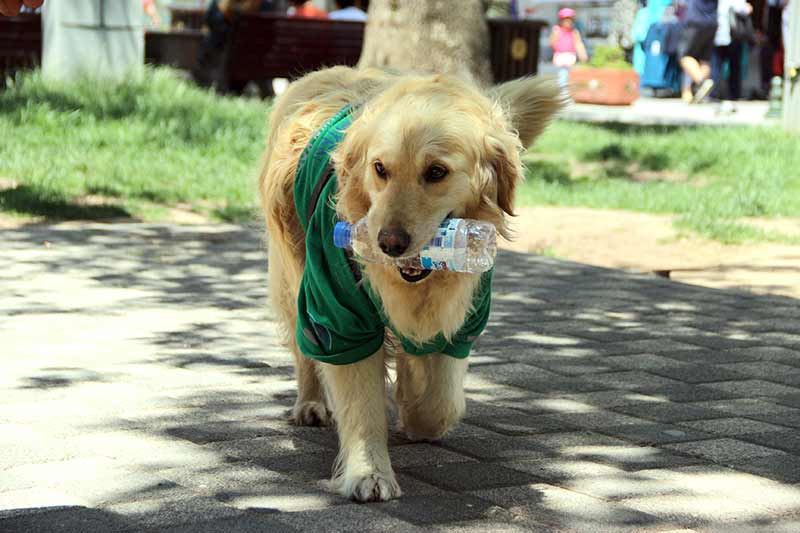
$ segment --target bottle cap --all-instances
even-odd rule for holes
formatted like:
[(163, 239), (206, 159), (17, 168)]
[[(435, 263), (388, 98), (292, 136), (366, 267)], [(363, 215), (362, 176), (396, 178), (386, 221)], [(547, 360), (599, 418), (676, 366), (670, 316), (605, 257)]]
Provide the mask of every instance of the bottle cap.
[(338, 248), (346, 248), (350, 246), (351, 242), (351, 224), (347, 222), (336, 222), (333, 233), (333, 243)]

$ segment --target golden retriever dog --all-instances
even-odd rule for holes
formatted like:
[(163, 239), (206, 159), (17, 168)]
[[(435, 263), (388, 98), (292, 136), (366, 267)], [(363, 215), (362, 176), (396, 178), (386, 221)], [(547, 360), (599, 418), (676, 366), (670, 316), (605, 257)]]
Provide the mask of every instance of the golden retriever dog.
[[(331, 218), (352, 223), (367, 217), (370, 240), (389, 257), (405, 257), (417, 254), (448, 216), (493, 222), (501, 235), (508, 236), (506, 217), (512, 214), (515, 188), (524, 177), (520, 153), (539, 135), (563, 101), (558, 87), (551, 79), (529, 78), (503, 83), (486, 93), (470, 82), (441, 75), (399, 75), (376, 70), (336, 67), (309, 74), (291, 85), (274, 106), (260, 178), (261, 201), (266, 222), (269, 258), (269, 290), (272, 304), (287, 335), (287, 345), (294, 356), (298, 391), (291, 421), (298, 425), (325, 425), (335, 422), (341, 445), (331, 485), (339, 493), (358, 501), (383, 501), (402, 495), (389, 458), (387, 419), (387, 361), (394, 357), (396, 368), (395, 399), (399, 429), (418, 439), (439, 439), (465, 414), (464, 380), (467, 367), (466, 354), (431, 353), (424, 356), (410, 355), (405, 347), (439, 338), (452, 343), (474, 308), (474, 297), (486, 276), (453, 272), (402, 270), (393, 265), (361, 262), (351, 256), (353, 289), (337, 302), (319, 303), (305, 285), (334, 260), (323, 256), (331, 236), (324, 235), (310, 245), (311, 219), (305, 208), (307, 199), (296, 198), (306, 145), (318, 145), (316, 133), (345, 114), (348, 123), (329, 152), (329, 182), (315, 187), (314, 195), (324, 191), (311, 211), (329, 208), (333, 216), (319, 219), (326, 232)], [(333, 364), (302, 346), (330, 348), (329, 331), (316, 325), (336, 323), (358, 298), (374, 303), (382, 319), (376, 345), (363, 344), (359, 358)], [(370, 287), (371, 301), (362, 296), (363, 287)]]

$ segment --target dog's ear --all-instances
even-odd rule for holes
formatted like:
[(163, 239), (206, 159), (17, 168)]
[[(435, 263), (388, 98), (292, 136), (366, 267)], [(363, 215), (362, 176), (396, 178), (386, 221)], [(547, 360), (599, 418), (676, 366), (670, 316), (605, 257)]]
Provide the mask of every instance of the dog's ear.
[(484, 180), (484, 194), (488, 195), (499, 208), (509, 215), (513, 215), (514, 196), (517, 186), (523, 179), (523, 168), (520, 156), (522, 147), (516, 134), (505, 126), (503, 121), (498, 121), (490, 130), (485, 139), (485, 166), (487, 176)]
[(364, 178), (368, 164), (367, 157), (368, 140), (370, 134), (366, 118), (362, 117), (352, 123), (343, 139), (332, 155), (338, 179), (337, 186), (338, 193), (337, 200), (337, 212), (347, 220), (353, 221), (361, 218), (367, 214), (370, 205), (369, 198), (364, 189)]
[(537, 137), (544, 129), (557, 111), (561, 109), (566, 101), (565, 94), (558, 84), (555, 77), (542, 77), (521, 78), (504, 83), (491, 89), (490, 97), (501, 106), (507, 119), (518, 133), (521, 144), (525, 148), (529, 147)]

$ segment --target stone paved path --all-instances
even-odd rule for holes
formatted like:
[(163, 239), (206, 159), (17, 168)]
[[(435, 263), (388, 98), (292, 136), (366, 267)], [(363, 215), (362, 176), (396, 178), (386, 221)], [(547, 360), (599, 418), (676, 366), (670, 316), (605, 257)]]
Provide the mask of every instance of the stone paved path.
[(333, 430), (289, 427), (285, 414), (295, 395), (288, 355), (279, 348), (265, 298), (265, 262), (257, 231), (233, 226), (179, 227), (149, 225), (63, 226), (3, 230), (0, 242), (0, 531), (361, 531), (799, 531), (800, 527), (800, 311), (797, 300), (707, 289), (511, 252), (500, 254), (491, 324), (475, 355), (468, 381), (469, 414), (462, 426), (438, 444), (412, 443), (393, 433), (391, 456), (406, 496), (390, 503), (358, 505), (327, 493), (320, 481), (328, 476), (337, 446)]

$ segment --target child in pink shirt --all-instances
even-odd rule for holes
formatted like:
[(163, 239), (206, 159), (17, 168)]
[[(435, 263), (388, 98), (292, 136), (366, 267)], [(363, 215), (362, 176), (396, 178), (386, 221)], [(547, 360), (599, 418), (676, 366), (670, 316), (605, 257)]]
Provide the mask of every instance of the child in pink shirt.
[(576, 64), (579, 59), (582, 63), (588, 61), (588, 56), (583, 42), (579, 32), (574, 26), (575, 10), (568, 8), (564, 8), (558, 11), (559, 24), (553, 27), (550, 36), (550, 44), (553, 50), (553, 64), (558, 67), (559, 81), (563, 87), (567, 85), (569, 74), (569, 69)]

